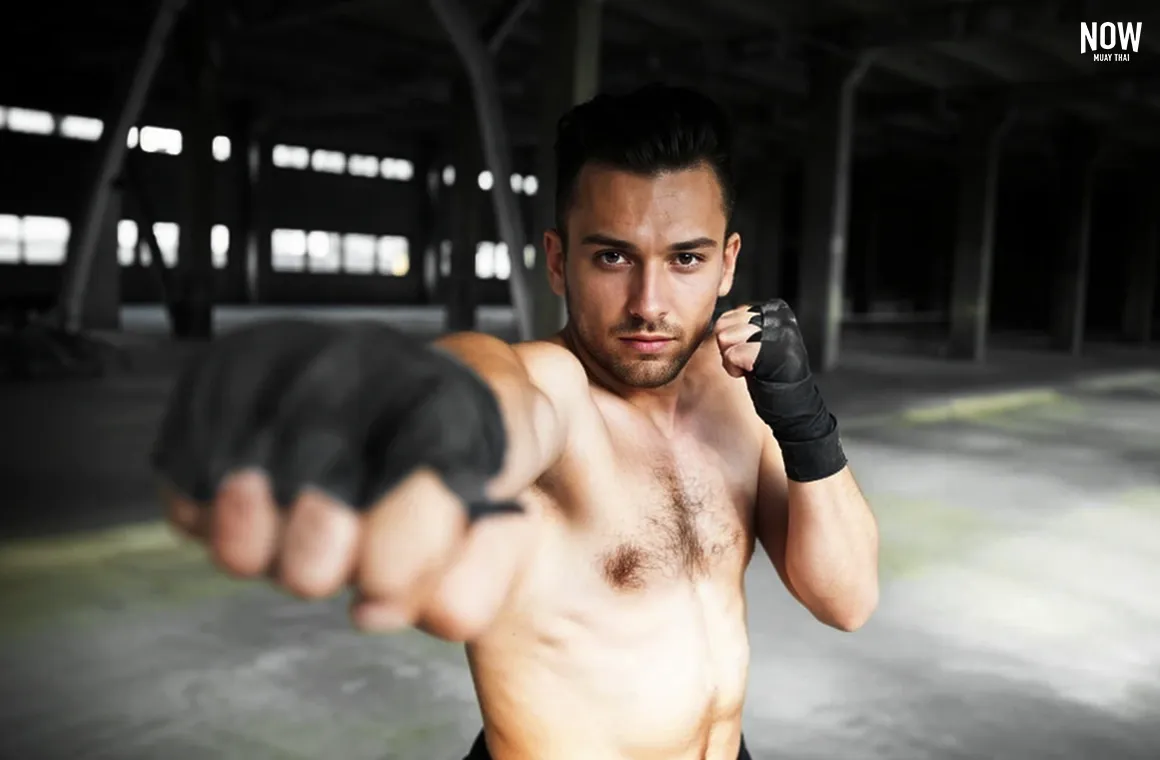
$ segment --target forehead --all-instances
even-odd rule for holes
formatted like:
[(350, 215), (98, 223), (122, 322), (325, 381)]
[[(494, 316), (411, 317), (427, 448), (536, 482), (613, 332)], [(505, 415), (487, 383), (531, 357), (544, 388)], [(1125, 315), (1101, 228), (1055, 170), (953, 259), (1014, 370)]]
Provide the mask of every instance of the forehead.
[(678, 227), (687, 229), (710, 230), (726, 224), (722, 189), (714, 171), (707, 165), (650, 175), (644, 175), (599, 165), (586, 165), (578, 175), (573, 203), (568, 216), (570, 228), (598, 226), (607, 232), (617, 230), (625, 232), (644, 227), (657, 231), (661, 228)]

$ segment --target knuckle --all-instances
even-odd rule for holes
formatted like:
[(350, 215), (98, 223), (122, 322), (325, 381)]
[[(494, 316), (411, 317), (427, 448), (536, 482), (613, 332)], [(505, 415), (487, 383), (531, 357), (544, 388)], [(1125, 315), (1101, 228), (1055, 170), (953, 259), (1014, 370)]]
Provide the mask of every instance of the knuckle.
[(492, 621), (491, 611), (483, 604), (474, 601), (472, 597), (450, 592), (442, 588), (426, 609), (422, 618), (424, 628), (444, 639), (454, 642), (465, 642), (477, 637), (487, 629)]
[(289, 563), (281, 569), (279, 581), (283, 588), (296, 597), (306, 600), (314, 600), (323, 598), (331, 595), (337, 591), (341, 585), (341, 580), (332, 573), (319, 572), (318, 569), (302, 563)]

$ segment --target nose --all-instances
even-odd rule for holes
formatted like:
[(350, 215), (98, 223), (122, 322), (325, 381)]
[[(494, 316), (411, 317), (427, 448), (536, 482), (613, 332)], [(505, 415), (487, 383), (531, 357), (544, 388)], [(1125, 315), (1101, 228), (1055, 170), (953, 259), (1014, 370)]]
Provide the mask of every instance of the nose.
[(647, 261), (635, 268), (632, 290), (628, 307), (633, 316), (648, 324), (660, 323), (668, 313), (669, 296), (663, 263)]

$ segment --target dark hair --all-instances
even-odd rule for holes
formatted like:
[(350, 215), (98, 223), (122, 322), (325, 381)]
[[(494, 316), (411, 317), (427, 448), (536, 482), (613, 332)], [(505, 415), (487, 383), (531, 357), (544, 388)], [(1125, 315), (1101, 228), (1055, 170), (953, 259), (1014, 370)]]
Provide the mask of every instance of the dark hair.
[(654, 176), (663, 172), (689, 169), (703, 163), (712, 168), (720, 182), (726, 217), (731, 217), (735, 198), (731, 131), (726, 113), (713, 100), (694, 90), (660, 84), (652, 84), (628, 93), (619, 95), (602, 94), (571, 109), (558, 122), (555, 149), (556, 164), (555, 209), (557, 228), (563, 233), (566, 214), (574, 199), (577, 178), (585, 165), (593, 163), (646, 176)]

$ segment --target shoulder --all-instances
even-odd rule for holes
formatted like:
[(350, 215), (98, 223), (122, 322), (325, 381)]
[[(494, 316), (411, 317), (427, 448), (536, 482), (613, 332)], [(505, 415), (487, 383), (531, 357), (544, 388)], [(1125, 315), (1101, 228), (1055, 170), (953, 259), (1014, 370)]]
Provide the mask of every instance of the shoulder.
[(589, 394), (589, 380), (583, 365), (573, 353), (561, 344), (553, 340), (538, 340), (513, 344), (513, 348), (533, 384), (550, 397), (571, 397)]

